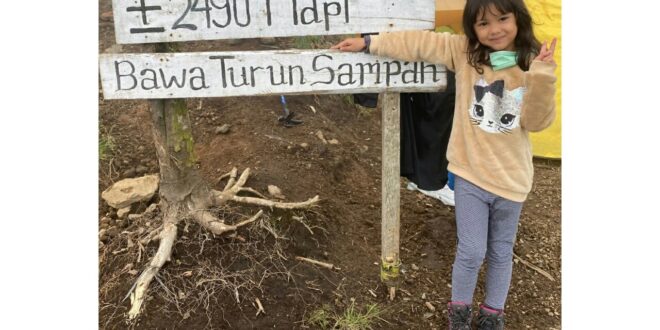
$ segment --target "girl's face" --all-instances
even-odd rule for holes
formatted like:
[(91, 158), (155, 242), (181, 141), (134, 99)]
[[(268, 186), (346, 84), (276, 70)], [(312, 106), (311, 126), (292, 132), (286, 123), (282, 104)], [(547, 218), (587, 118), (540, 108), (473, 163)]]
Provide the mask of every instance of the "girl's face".
[(517, 30), (516, 19), (513, 13), (501, 13), (492, 3), (486, 10), (482, 10), (478, 15), (478, 19), (473, 26), (474, 30), (479, 42), (483, 45), (491, 48), (496, 51), (506, 50), (511, 51), (515, 51), (514, 41), (517, 34)]

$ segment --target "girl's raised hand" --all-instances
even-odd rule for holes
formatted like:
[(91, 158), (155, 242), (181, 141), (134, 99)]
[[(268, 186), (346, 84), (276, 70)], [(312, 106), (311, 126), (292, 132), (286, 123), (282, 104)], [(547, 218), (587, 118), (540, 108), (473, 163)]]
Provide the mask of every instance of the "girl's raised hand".
[(547, 46), (547, 42), (544, 42), (540, 51), (538, 55), (534, 60), (536, 60), (555, 64), (554, 59), (554, 53), (557, 39), (555, 38), (554, 37), (549, 48)]
[(358, 52), (363, 51), (366, 46), (364, 38), (348, 38), (331, 47), (330, 49), (337, 49), (344, 52)]

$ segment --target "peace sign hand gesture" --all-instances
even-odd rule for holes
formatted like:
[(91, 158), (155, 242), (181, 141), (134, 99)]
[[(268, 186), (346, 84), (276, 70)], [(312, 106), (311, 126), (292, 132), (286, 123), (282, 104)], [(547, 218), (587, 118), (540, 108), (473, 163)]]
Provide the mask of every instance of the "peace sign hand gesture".
[(554, 53), (557, 39), (555, 38), (554, 37), (549, 48), (547, 46), (547, 41), (543, 43), (542, 47), (538, 55), (534, 60), (536, 60), (555, 64), (554, 57)]

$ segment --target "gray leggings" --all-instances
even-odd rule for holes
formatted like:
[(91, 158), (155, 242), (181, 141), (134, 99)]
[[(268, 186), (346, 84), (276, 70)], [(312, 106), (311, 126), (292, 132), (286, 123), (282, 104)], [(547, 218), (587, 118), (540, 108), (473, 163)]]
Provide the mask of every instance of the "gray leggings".
[(511, 201), (488, 192), (457, 176), (455, 176), (455, 207), (458, 244), (452, 275), (452, 301), (471, 304), (479, 270), (486, 256), (487, 260), (486, 291), (485, 304), (496, 309), (503, 309), (505, 304), (511, 280), (513, 248), (522, 207), (522, 203)]

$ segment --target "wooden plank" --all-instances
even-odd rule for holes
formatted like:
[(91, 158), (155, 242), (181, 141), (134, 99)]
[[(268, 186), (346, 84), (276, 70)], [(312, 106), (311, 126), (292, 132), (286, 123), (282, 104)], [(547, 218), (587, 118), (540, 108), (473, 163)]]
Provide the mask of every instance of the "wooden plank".
[(428, 92), (445, 90), (446, 84), (446, 66), (420, 62), (407, 62), (360, 53), (344, 53), (333, 50), (278, 51), (132, 54), (100, 54), (100, 69), (103, 92), (106, 99), (153, 99), (298, 94), (358, 93), (371, 92)]
[(434, 29), (435, 0), (228, 0), (113, 0), (113, 11), (117, 44), (149, 43), (181, 41), (318, 35), (331, 35), (423, 29)]
[[(399, 258), (400, 230), (400, 94), (396, 93), (384, 93), (382, 96), (382, 171), (381, 178), (382, 182), (381, 247), (381, 254), (382, 262), (387, 264), (398, 265), (400, 262)], [(395, 282), (394, 280), (398, 274), (395, 270), (391, 270), (390, 281)]]

